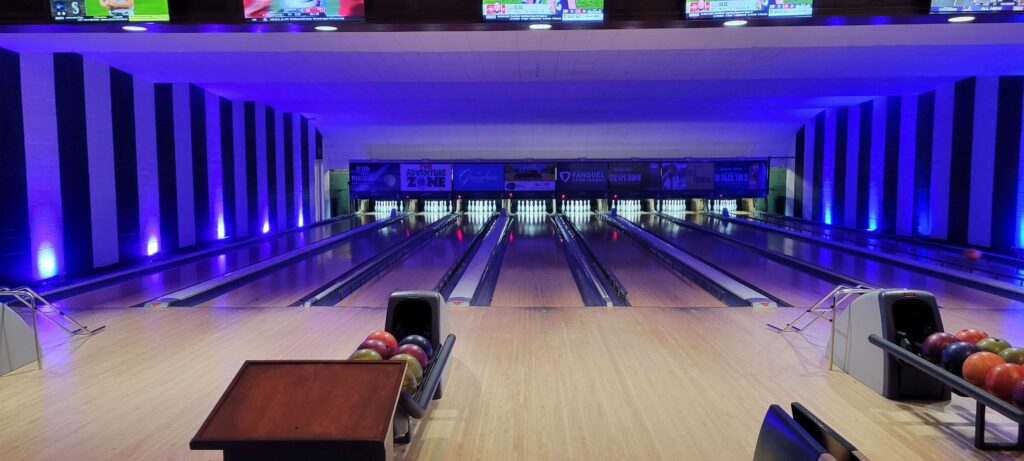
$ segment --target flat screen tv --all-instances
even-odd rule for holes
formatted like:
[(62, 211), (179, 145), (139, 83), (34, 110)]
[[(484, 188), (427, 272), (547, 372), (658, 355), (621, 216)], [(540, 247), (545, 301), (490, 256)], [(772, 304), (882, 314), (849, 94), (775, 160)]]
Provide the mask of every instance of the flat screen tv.
[(169, 22), (168, 0), (50, 0), (51, 13), (54, 20), (60, 22)]
[(362, 20), (365, 16), (364, 0), (243, 0), (245, 19), (250, 22), (300, 22), (323, 21), (341, 21)]
[(604, 0), (482, 0), (483, 16), (485, 21), (506, 22), (569, 22), (600, 21), (604, 20)]
[(813, 0), (686, 0), (686, 13), (687, 19), (712, 19), (772, 17), (810, 17), (813, 12)]
[(931, 0), (931, 12), (939, 14), (952, 14), (968, 12), (975, 13), (998, 12), (1024, 12), (1024, 0)]

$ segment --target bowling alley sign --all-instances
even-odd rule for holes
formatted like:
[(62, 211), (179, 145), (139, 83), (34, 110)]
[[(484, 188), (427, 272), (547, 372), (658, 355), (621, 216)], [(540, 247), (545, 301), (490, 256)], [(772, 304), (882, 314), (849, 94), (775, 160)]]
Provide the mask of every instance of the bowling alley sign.
[(567, 191), (603, 191), (607, 189), (608, 185), (608, 165), (605, 163), (572, 163), (564, 162), (558, 164), (558, 178), (557, 189)]
[(452, 175), (451, 164), (445, 163), (432, 163), (428, 164), (401, 164), (400, 170), (401, 184), (401, 190), (404, 192), (447, 192), (451, 191), (451, 179)]

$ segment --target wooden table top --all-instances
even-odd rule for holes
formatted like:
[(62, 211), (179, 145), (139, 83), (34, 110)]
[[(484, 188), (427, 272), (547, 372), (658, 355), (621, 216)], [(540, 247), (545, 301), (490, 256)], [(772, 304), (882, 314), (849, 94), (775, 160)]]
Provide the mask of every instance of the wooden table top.
[(189, 445), (194, 449), (220, 449), (242, 442), (330, 442), (381, 441), (390, 436), (389, 429), (397, 403), (404, 372), (404, 362), (396, 361), (246, 361)]

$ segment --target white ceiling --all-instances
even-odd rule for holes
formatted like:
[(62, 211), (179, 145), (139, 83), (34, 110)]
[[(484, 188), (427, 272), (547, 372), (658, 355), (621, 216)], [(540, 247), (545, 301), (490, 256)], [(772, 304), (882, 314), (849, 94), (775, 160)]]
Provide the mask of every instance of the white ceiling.
[(390, 32), (330, 33), (0, 34), (0, 46), (19, 51), (75, 51), (156, 82), (193, 82), (227, 97), (259, 101), (314, 117), (325, 136), (332, 165), (349, 158), (545, 156), (786, 155), (798, 125), (821, 109), (852, 104), (873, 96), (915, 94), (970, 75), (1024, 75), (1024, 24), (934, 25), (531, 31)]

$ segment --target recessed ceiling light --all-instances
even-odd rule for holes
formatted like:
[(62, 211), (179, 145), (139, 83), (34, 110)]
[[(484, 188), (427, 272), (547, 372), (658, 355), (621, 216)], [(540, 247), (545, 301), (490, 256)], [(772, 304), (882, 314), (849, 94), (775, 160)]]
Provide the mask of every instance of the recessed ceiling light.
[(325, 25), (319, 25), (321, 26), (316, 26), (314, 29), (318, 31), (325, 32), (333, 32), (338, 30), (339, 29), (335, 26)]
[(552, 28), (551, 24), (531, 24), (528, 29), (535, 30), (548, 30)]
[(122, 30), (132, 32), (141, 32), (149, 30), (146, 27), (134, 25), (124, 25), (126, 26), (122, 26)]
[(735, 27), (744, 26), (748, 24), (748, 21), (744, 20), (730, 20), (725, 22), (724, 21), (724, 26), (731, 27)]
[(950, 18), (949, 17), (948, 22), (953, 23), (962, 23), (971, 22), (975, 20), (975, 16), (955, 16)]

